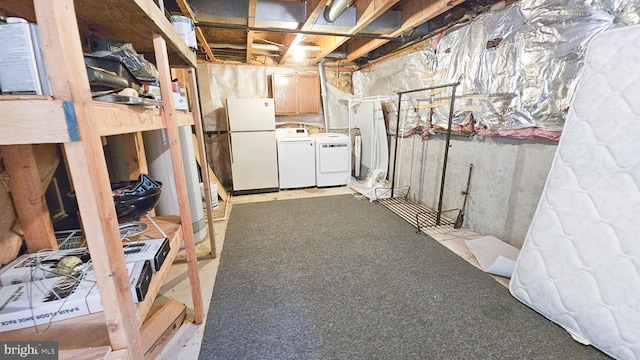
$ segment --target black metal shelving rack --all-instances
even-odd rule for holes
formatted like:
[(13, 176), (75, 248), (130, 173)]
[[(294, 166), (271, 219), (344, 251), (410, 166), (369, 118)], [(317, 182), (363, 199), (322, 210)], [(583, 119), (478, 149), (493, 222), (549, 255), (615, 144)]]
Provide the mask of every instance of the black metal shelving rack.
[[(383, 205), (416, 227), (418, 233), (428, 228), (441, 227), (449, 228), (453, 229), (454, 221), (441, 215), (451, 210), (443, 211), (442, 206), (445, 184), (447, 166), (452, 128), (455, 98), (456, 89), (460, 82), (446, 84), (398, 92), (398, 103), (396, 123), (396, 140), (394, 146), (394, 156), (391, 180), (391, 193), (389, 198), (381, 199), (377, 197), (377, 202)], [(395, 197), (395, 178), (401, 109), (403, 95), (416, 92), (433, 90), (443, 88), (452, 88), (452, 92), (450, 100), (450, 109), (449, 113), (441, 180), (438, 205), (437, 210), (430, 209), (419, 203), (410, 201), (405, 197)]]

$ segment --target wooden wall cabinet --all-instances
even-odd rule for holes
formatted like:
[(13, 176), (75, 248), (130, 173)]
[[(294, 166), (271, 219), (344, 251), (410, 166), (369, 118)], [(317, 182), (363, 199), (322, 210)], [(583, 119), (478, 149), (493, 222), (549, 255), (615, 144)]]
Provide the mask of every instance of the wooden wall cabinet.
[[(106, 349), (100, 359), (146, 359), (141, 335), (144, 322), (181, 244), (185, 248), (196, 325), (203, 322), (203, 304), (178, 130), (180, 125), (195, 125), (201, 157), (205, 155), (197, 96), (190, 97), (193, 113), (176, 112), (172, 101), (170, 67), (195, 68), (197, 60), (195, 55), (186, 45), (153, 0), (115, 0), (105, 1), (83, 0), (0, 0), (0, 14), (21, 17), (38, 24), (44, 59), (54, 96), (0, 96), (0, 151), (6, 166), (13, 198), (34, 198), (16, 205), (21, 224), (35, 224), (24, 229), (26, 243), (30, 253), (45, 248), (57, 248), (49, 216), (36, 178), (38, 174), (33, 149), (34, 144), (61, 144), (82, 219), (82, 227), (89, 249), (104, 310), (99, 313), (52, 323), (48, 330), (39, 335), (34, 327), (0, 333), (1, 340), (18, 340), (59, 341), (61, 359), (96, 353), (96, 349)], [(153, 275), (145, 300), (134, 305), (130, 287), (101, 137), (110, 135), (133, 134), (154, 129), (166, 129), (180, 211), (180, 224), (156, 220), (170, 240), (171, 250), (162, 267)], [(93, 102), (84, 63), (81, 39), (88, 34), (130, 42), (137, 51), (155, 59), (163, 101), (160, 109), (142, 109), (124, 105)], [(195, 72), (190, 70), (193, 81), (195, 85)], [(205, 184), (209, 179), (204, 171)], [(216, 247), (212, 242), (212, 255)]]
[(279, 74), (277, 73), (272, 75), (272, 86), (276, 115), (294, 115), (317, 114), (320, 112), (320, 90), (319, 77), (317, 74), (295, 73)]

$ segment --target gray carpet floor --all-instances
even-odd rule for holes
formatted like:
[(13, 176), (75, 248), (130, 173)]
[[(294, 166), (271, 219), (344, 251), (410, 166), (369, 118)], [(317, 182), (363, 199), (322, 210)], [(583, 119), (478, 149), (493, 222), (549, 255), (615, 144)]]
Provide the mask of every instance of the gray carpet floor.
[(382, 206), (345, 195), (234, 205), (230, 216), (199, 359), (604, 359), (609, 358), (595, 348), (578, 344), (562, 329), (514, 299), (506, 288), (426, 235), (416, 233), (413, 227)]

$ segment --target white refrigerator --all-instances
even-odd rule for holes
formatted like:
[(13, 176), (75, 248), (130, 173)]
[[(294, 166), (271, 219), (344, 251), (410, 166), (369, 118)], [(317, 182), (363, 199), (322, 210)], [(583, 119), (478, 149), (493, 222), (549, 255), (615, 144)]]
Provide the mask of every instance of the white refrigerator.
[(275, 118), (274, 101), (270, 98), (257, 98), (247, 99), (227, 98), (227, 111), (228, 127), (230, 134), (230, 146), (233, 193), (236, 194), (278, 191), (279, 185), (277, 155), (277, 146), (275, 132)]

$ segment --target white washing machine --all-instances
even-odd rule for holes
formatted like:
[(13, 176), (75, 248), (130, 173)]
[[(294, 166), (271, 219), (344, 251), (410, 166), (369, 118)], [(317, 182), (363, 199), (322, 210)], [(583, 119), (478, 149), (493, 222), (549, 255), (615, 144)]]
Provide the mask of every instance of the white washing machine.
[(279, 184), (280, 189), (286, 189), (310, 187), (316, 186), (316, 179), (315, 170), (316, 166), (315, 149), (315, 139), (309, 136), (307, 129), (303, 128), (284, 128), (282, 129), (276, 129), (276, 133), (278, 157)]
[(347, 184), (351, 175), (351, 139), (346, 135), (335, 133), (321, 133), (310, 135), (316, 142), (316, 185), (319, 187), (338, 186)]

